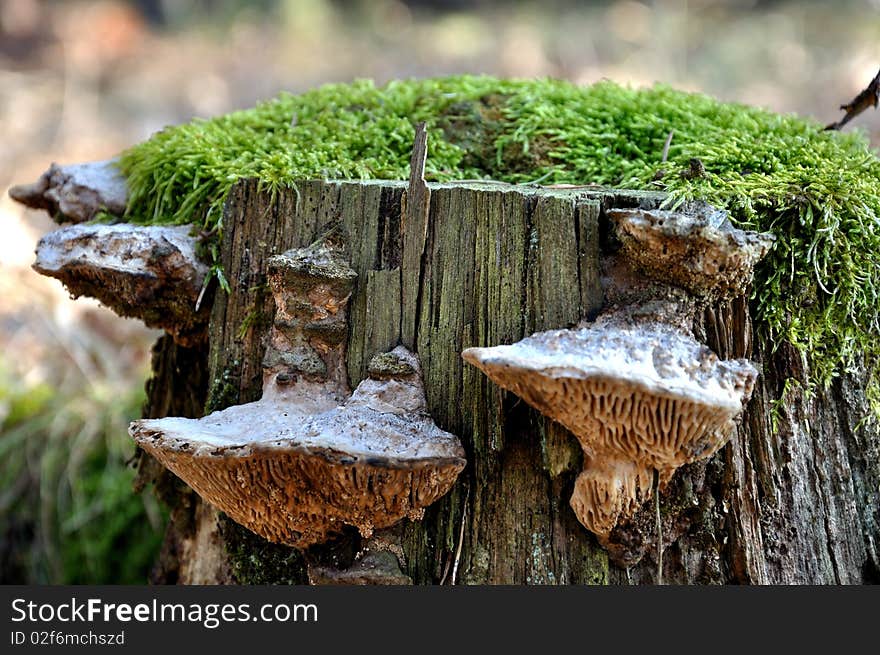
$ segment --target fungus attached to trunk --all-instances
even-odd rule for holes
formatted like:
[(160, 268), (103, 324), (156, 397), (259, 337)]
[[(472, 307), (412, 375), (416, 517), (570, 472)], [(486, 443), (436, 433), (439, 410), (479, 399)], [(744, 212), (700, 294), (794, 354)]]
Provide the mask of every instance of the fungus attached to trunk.
[(116, 160), (108, 160), (62, 166), (54, 163), (34, 183), (15, 186), (8, 190), (11, 198), (31, 208), (45, 210), (60, 222), (80, 223), (92, 220), (99, 212), (104, 211), (120, 216), (125, 212), (128, 194), (126, 180), (118, 169)]
[(149, 326), (165, 329), (179, 344), (190, 345), (203, 339), (209, 316), (209, 303), (202, 303), (200, 310), (195, 309), (209, 268), (196, 257), (196, 239), (190, 236), (190, 226), (136, 226), (128, 224), (97, 225), (69, 225), (47, 234), (38, 243), (33, 268), (43, 275), (59, 279), (73, 295), (94, 297), (121, 316), (139, 318)]
[(317, 586), (331, 585), (335, 586), (350, 585), (389, 585), (400, 586), (413, 584), (412, 579), (401, 571), (397, 560), (393, 553), (386, 551), (380, 551), (375, 553), (371, 552), (366, 553), (349, 568), (341, 570), (326, 566), (309, 566), (308, 571), (309, 584)]
[(701, 204), (686, 212), (676, 211), (633, 209), (614, 209), (607, 212), (616, 227), (616, 234), (622, 245), (623, 254), (633, 267), (655, 280), (683, 288), (698, 297), (714, 298), (741, 295), (752, 280), (754, 266), (768, 251), (774, 240), (774, 235), (741, 230), (733, 227), (725, 212)]
[(584, 469), (576, 481), (571, 505), (581, 523), (604, 541), (621, 517), (631, 516), (651, 495), (654, 471), (658, 472), (661, 484), (667, 483), (678, 466), (712, 455), (729, 439), (734, 420), (750, 395), (758, 372), (747, 360), (722, 361), (707, 348), (667, 324), (652, 322), (617, 321), (604, 318), (587, 328), (541, 332), (514, 344), (464, 350), (463, 357), (486, 373), (496, 384), (516, 394), (544, 414), (562, 424), (578, 438), (584, 451)]
[(418, 360), (402, 347), (373, 359), (369, 376), (350, 395), (345, 374), (346, 308), (356, 277), (333, 248), (319, 245), (270, 258), (268, 275), (278, 309), (264, 361), (264, 395), (259, 401), (222, 410), (200, 419), (171, 418), (135, 421), (129, 430), (134, 439), (211, 503), (247, 528), (271, 541), (301, 547), (323, 542), (349, 524), (366, 536), (405, 517), (420, 518), (425, 507), (447, 493), (465, 464), (464, 452), (457, 438), (437, 427), (428, 415)]
[(574, 329), (553, 330), (535, 334), (511, 345), (466, 349), (461, 355), (500, 386), (518, 395), (543, 414), (561, 423), (577, 437), (584, 452), (584, 468), (576, 480), (570, 503), (579, 520), (610, 549), (612, 531), (621, 519), (632, 517), (653, 493), (655, 483), (665, 487), (680, 466), (711, 456), (728, 441), (734, 430), (734, 421), (750, 398), (758, 372), (747, 359), (723, 360), (691, 336), (691, 324), (697, 308), (742, 296), (751, 283), (754, 267), (774, 243), (772, 235), (738, 230), (731, 225), (726, 213), (703, 203), (693, 203), (684, 211), (614, 209), (606, 211), (622, 248), (604, 259), (603, 280), (606, 308), (593, 323)]
[(619, 253), (606, 257), (603, 284), (607, 300), (622, 304), (601, 314), (594, 324), (578, 329), (541, 332), (512, 345), (466, 349), (462, 355), (500, 386), (516, 394), (545, 415), (561, 423), (577, 437), (584, 452), (584, 470), (577, 478), (570, 503), (580, 521), (607, 545), (612, 530), (622, 518), (631, 517), (652, 494), (655, 474), (660, 485), (667, 484), (678, 467), (714, 454), (732, 435), (735, 420), (751, 395), (758, 373), (746, 359), (723, 361), (691, 336), (688, 325), (697, 306), (741, 296), (750, 285), (755, 265), (773, 244), (773, 236), (735, 229), (725, 213), (703, 203), (694, 203), (685, 211), (615, 209), (607, 211), (621, 245)]

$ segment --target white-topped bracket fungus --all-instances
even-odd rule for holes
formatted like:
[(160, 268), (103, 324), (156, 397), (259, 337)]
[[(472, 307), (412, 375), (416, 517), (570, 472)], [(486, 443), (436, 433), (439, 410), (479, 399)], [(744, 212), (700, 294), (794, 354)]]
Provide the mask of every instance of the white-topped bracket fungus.
[(59, 222), (80, 223), (90, 221), (101, 211), (120, 216), (125, 212), (128, 193), (126, 181), (117, 167), (115, 159), (62, 166), (54, 163), (34, 183), (14, 186), (9, 191), (10, 197), (31, 208), (45, 210)]
[(317, 245), (271, 258), (268, 271), (277, 309), (264, 363), (264, 396), (258, 401), (221, 410), (200, 419), (171, 418), (135, 421), (129, 431), (138, 443), (189, 484), (198, 494), (242, 525), (270, 541), (303, 548), (325, 541), (348, 525), (356, 527), (364, 537), (405, 517), (421, 518), (424, 508), (448, 492), (466, 462), (458, 438), (438, 428), (428, 415), (419, 365), (415, 356), (400, 347), (373, 360), (369, 375), (349, 397), (345, 374), (346, 308), (356, 277), (333, 248)]
[(745, 231), (733, 227), (726, 213), (704, 204), (694, 204), (685, 211), (648, 210), (644, 209), (613, 209), (606, 212), (616, 229), (623, 256), (636, 270), (654, 280), (683, 288), (698, 298), (714, 299), (741, 295), (752, 281), (754, 265), (768, 252), (774, 241), (773, 234)]
[(109, 224), (69, 225), (49, 233), (40, 239), (36, 249), (36, 260), (32, 267), (39, 273), (60, 280), (74, 297), (93, 296), (120, 316), (140, 318), (149, 326), (165, 329), (180, 345), (189, 346), (204, 339), (209, 313), (210, 302), (204, 302), (196, 309), (209, 269), (196, 255), (197, 240), (190, 235), (191, 226), (140, 226), (124, 224)]
[(519, 396), (543, 414), (561, 423), (579, 439), (584, 452), (584, 469), (576, 481), (570, 503), (580, 522), (604, 542), (620, 519), (631, 515), (651, 496), (654, 470), (665, 485), (679, 466), (712, 455), (729, 439), (735, 419), (750, 396), (758, 371), (746, 360), (721, 361), (704, 345), (664, 323), (617, 320), (604, 317), (588, 328), (541, 332), (512, 345), (466, 349), (462, 357), (485, 372), (495, 383)]
[(773, 236), (734, 229), (725, 212), (695, 201), (678, 211), (638, 209), (609, 209), (606, 213), (620, 247), (605, 254), (602, 281), (606, 307), (593, 324), (583, 323), (576, 329), (553, 330), (532, 335), (515, 344), (464, 350), (463, 358), (483, 370), (495, 383), (519, 396), (543, 414), (565, 426), (579, 441), (584, 454), (583, 470), (576, 480), (570, 503), (579, 521), (597, 536), (614, 560), (627, 565), (640, 556), (612, 539), (612, 532), (623, 519), (633, 518), (658, 485), (662, 490), (680, 466), (710, 457), (727, 442), (754, 387), (758, 372), (747, 359), (723, 360), (691, 336), (696, 309), (742, 296), (751, 283), (754, 267), (773, 244)]

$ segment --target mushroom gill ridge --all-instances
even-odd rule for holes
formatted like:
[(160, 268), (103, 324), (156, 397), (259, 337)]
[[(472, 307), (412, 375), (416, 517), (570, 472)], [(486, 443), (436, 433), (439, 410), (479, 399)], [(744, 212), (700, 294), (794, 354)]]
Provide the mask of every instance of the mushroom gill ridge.
[(228, 514), (232, 519), (270, 541), (304, 548), (327, 540), (347, 525), (355, 526), (365, 537), (406, 517), (418, 520), (426, 507), (448, 492), (467, 462), (459, 439), (436, 426), (428, 413), (418, 357), (401, 346), (372, 358), (368, 377), (351, 393), (345, 371), (345, 338), (347, 334), (347, 306), (356, 277), (335, 248), (322, 243), (270, 258), (268, 277), (275, 298), (276, 314), (263, 363), (263, 397), (258, 401), (221, 410), (200, 419), (169, 418), (134, 421), (128, 430), (137, 443), (190, 485), (205, 500)]
[(579, 521), (607, 547), (612, 531), (622, 519), (632, 517), (652, 495), (655, 482), (662, 489), (682, 465), (707, 458), (719, 450), (734, 433), (735, 423), (752, 393), (759, 371), (746, 359), (721, 360), (711, 349), (696, 340), (688, 326), (700, 307), (743, 295), (751, 282), (754, 266), (773, 244), (772, 236), (735, 229), (723, 213), (699, 204), (684, 211), (673, 212), (632, 209), (607, 211), (620, 247), (602, 260), (605, 308), (594, 322), (582, 321), (576, 328), (541, 331), (512, 344), (467, 348), (461, 355), (501, 387), (515, 394), (541, 413), (566, 427), (579, 440), (584, 456), (583, 469), (575, 481), (570, 504)]

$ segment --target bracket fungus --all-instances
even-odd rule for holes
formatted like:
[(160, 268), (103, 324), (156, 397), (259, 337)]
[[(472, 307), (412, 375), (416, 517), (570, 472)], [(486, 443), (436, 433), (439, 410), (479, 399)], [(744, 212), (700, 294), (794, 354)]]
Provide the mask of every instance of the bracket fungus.
[(602, 538), (607, 536), (621, 517), (631, 515), (650, 496), (655, 469), (664, 485), (679, 466), (712, 455), (730, 436), (733, 421), (750, 395), (758, 372), (747, 360), (722, 361), (706, 347), (666, 323), (625, 323), (605, 318), (589, 327), (548, 331), (533, 335), (515, 344), (465, 350), (463, 356), (503, 388), (508, 389), (547, 416), (561, 423), (579, 439), (584, 452), (584, 469), (577, 480), (570, 504), (583, 525)]
[(678, 286), (701, 298), (732, 297), (743, 293), (752, 280), (754, 266), (768, 251), (775, 239), (772, 234), (746, 231), (732, 227), (726, 212), (701, 204), (685, 211), (648, 210), (642, 209), (614, 209), (606, 212), (614, 224), (625, 257), (634, 268), (654, 280)]
[[(758, 373), (747, 359), (721, 360), (708, 347), (696, 341), (687, 328), (691, 308), (697, 304), (740, 296), (751, 283), (753, 268), (773, 243), (773, 236), (733, 229), (724, 213), (702, 205), (686, 213), (629, 209), (608, 211), (623, 248), (605, 263), (610, 274), (604, 282), (606, 298), (618, 296), (630, 303), (606, 310), (592, 323), (573, 328), (540, 332), (511, 345), (470, 348), (461, 353), (465, 360), (481, 369), (492, 381), (520, 397), (543, 414), (563, 425), (578, 438), (584, 454), (584, 466), (576, 481), (570, 503), (578, 519), (607, 546), (612, 531), (621, 519), (631, 517), (653, 493), (654, 479), (664, 487), (680, 466), (713, 455), (732, 436), (735, 420), (751, 396)], [(641, 274), (620, 273), (621, 263)]]
[[(329, 557), (321, 557), (325, 553), (310, 553), (306, 560), (309, 585), (413, 585), (413, 579), (402, 571), (402, 563), (407, 562), (402, 543), (402, 526), (397, 526), (375, 531), (371, 537), (361, 541), (360, 546), (350, 563), (345, 555), (335, 552)], [(312, 556), (318, 554), (318, 559)]]
[(67, 225), (46, 235), (38, 243), (33, 268), (41, 274), (59, 279), (75, 297), (86, 295), (97, 299), (121, 316), (141, 318), (148, 326), (165, 329), (178, 343), (187, 346), (203, 339), (209, 316), (209, 302), (196, 309), (209, 269), (196, 255), (196, 240), (189, 235), (190, 226), (136, 226), (128, 224)]
[(418, 358), (402, 347), (373, 359), (366, 379), (350, 394), (345, 371), (346, 311), (356, 277), (333, 247), (317, 243), (310, 248), (289, 251), (268, 260), (268, 275), (277, 308), (264, 361), (264, 391), (261, 400), (212, 413), (201, 419), (170, 418), (135, 421), (129, 429), (134, 439), (206, 499), (239, 523), (268, 540), (302, 548), (324, 541), (347, 525), (355, 526), (365, 537), (406, 517), (421, 518), (424, 508), (448, 492), (466, 463), (459, 439), (437, 427), (428, 415)]
[(9, 191), (10, 196), (15, 200), (31, 208), (45, 210), (62, 221), (77, 223), (90, 221), (102, 210), (121, 216), (126, 210), (128, 193), (126, 180), (118, 169), (115, 159), (62, 166), (54, 163), (34, 183), (14, 186)]

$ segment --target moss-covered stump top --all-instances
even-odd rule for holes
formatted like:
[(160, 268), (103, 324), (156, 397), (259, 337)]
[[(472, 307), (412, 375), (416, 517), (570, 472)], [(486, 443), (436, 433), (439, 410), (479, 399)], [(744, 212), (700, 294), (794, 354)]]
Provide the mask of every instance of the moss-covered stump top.
[[(407, 179), (414, 123), (427, 121), (430, 137), (425, 178), (438, 181), (479, 178), (513, 182), (592, 184), (669, 192), (671, 205), (694, 196), (730, 210), (732, 218), (754, 230), (772, 232), (778, 237), (773, 251), (757, 271), (754, 298), (761, 323), (773, 336), (785, 338), (810, 354), (815, 379), (827, 380), (842, 361), (859, 352), (878, 353), (878, 289), (880, 285), (880, 162), (862, 134), (826, 132), (816, 122), (661, 87), (633, 90), (606, 81), (585, 88), (557, 80), (499, 80), (488, 76), (399, 81), (380, 88), (367, 81), (327, 86), (296, 96), (286, 94), (252, 109), (169, 128), (122, 154), (121, 167), (130, 187), (128, 219), (139, 222), (192, 222), (195, 218), (215, 227), (221, 219), (223, 201), (236, 179), (259, 178), (270, 190), (313, 178)], [(673, 132), (667, 162), (662, 162), (664, 143)]]

